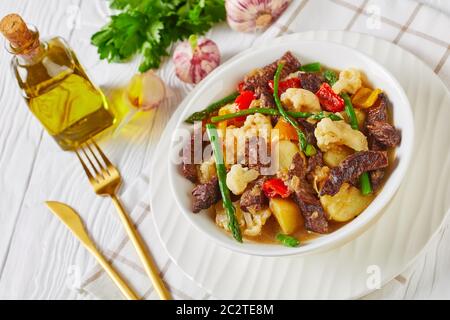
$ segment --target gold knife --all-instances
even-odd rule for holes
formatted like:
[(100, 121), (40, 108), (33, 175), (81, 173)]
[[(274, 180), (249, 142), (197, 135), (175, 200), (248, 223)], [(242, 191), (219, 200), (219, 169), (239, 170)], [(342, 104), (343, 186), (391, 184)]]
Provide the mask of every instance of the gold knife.
[(59, 217), (62, 221), (80, 241), (85, 247), (96, 259), (119, 288), (125, 297), (130, 300), (139, 300), (139, 298), (118, 273), (98, 250), (89, 236), (83, 224), (79, 215), (70, 207), (66, 204), (54, 201), (45, 201), (46, 204), (53, 214)]

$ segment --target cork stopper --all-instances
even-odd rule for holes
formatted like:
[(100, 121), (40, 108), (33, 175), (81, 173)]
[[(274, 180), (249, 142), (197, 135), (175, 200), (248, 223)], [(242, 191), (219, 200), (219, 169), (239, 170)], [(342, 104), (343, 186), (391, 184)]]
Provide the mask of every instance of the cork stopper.
[(16, 14), (9, 14), (3, 18), (0, 22), (0, 32), (11, 42), (11, 47), (16, 48), (23, 48), (29, 45), (34, 41), (36, 37), (35, 33), (30, 30), (20, 15)]

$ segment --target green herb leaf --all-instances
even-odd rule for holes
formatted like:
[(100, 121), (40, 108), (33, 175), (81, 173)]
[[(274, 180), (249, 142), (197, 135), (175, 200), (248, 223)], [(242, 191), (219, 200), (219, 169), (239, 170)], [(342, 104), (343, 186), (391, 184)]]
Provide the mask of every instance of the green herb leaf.
[(117, 62), (126, 61), (139, 52), (143, 57), (139, 70), (144, 72), (152, 68), (158, 68), (163, 57), (169, 55), (168, 49), (175, 41), (187, 39), (192, 34), (202, 35), (216, 23), (224, 20), (226, 16), (224, 0), (111, 0), (110, 8), (121, 11), (116, 15), (111, 16), (111, 21), (99, 31), (92, 36), (91, 43), (97, 47), (100, 59), (106, 59), (110, 62)]
[(294, 237), (280, 233), (276, 235), (276, 238), (277, 240), (284, 245), (290, 247), (295, 247), (299, 246), (300, 243), (298, 239)]

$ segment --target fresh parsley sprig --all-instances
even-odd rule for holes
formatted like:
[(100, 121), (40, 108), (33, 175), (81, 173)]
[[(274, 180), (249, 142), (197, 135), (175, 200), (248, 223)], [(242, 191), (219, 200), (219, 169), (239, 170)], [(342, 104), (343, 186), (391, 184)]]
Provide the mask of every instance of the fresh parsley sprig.
[(144, 57), (138, 70), (144, 72), (152, 68), (158, 68), (161, 62), (162, 57), (169, 55), (169, 47), (174, 42), (188, 38), (192, 34), (203, 34), (207, 31), (216, 23), (224, 20), (226, 16), (224, 0), (111, 0), (110, 8), (120, 11), (115, 15), (111, 16), (111, 21), (98, 32), (93, 35), (91, 39), (92, 44), (98, 47), (98, 52), (101, 59), (106, 59), (110, 62), (119, 62), (126, 61), (138, 52)]

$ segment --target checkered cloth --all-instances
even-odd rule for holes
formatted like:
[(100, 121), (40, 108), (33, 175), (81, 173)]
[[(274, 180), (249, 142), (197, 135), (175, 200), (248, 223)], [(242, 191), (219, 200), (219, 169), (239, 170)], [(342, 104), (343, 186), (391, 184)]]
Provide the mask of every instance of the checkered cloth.
[[(450, 28), (450, 1), (428, 0), (417, 1), (401, 0), (376, 0), (307, 0), (299, 1), (295, 0), (283, 16), (265, 32), (254, 43), (285, 34), (313, 30), (346, 30), (370, 34), (393, 42), (414, 53), (428, 64), (444, 81), (449, 87), (450, 83), (450, 38), (448, 32)], [(149, 182), (147, 176), (143, 175), (122, 194), (122, 199), (148, 245), (159, 267), (162, 276), (176, 299), (215, 299), (210, 294), (184, 275), (182, 271), (169, 259), (159, 240), (152, 220), (148, 198)], [(159, 299), (152, 287), (140, 263), (132, 246), (124, 234), (119, 234), (116, 239), (112, 239), (110, 248), (104, 252), (144, 299)], [(83, 298), (113, 299), (122, 299), (121, 293), (98, 265), (86, 275), (78, 291)], [(143, 170), (147, 175), (149, 170)], [(385, 298), (388, 293), (384, 290)]]

